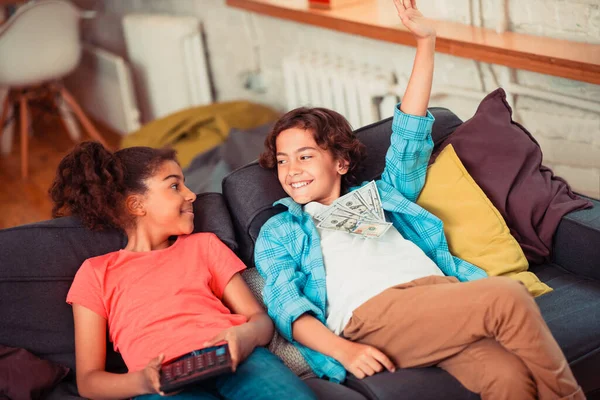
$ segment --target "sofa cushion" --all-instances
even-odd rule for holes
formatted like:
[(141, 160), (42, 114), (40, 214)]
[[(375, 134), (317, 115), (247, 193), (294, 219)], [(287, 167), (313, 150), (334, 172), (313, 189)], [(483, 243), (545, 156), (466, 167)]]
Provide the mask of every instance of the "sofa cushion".
[(75, 369), (73, 333), (73, 320), (71, 308), (64, 300), (76, 271), (85, 259), (119, 249), (125, 245), (125, 238), (116, 231), (92, 232), (82, 226), (73, 216), (34, 224), (21, 226), (0, 231), (0, 243), (3, 250), (0, 254), (0, 298), (3, 305), (0, 309), (0, 318), (3, 322), (0, 328), (0, 343), (8, 346), (24, 348), (41, 357)]
[[(290, 370), (302, 379), (316, 377), (316, 376), (306, 361), (297, 348), (284, 338), (275, 330), (273, 335), (268, 345), (268, 349), (274, 354), (278, 356)], [(265, 285), (264, 278), (258, 272), (256, 268), (248, 268), (242, 272), (243, 278), (254, 296), (264, 308), (262, 300), (262, 291)]]
[(591, 244), (600, 243), (600, 201), (588, 198), (586, 199), (593, 204), (593, 208), (589, 209), (572, 212), (566, 215), (561, 221), (556, 232), (553, 245), (554, 253), (553, 263), (558, 264), (570, 272), (578, 275), (596, 279), (600, 281), (600, 246)]
[(55, 387), (68, 373), (69, 369), (63, 366), (50, 361), (41, 359), (24, 349), (13, 348), (0, 345), (0, 395), (4, 395), (11, 399), (34, 399), (41, 398)]
[(65, 380), (61, 382), (55, 387), (53, 391), (48, 394), (43, 400), (84, 400), (78, 394), (77, 386), (74, 378), (70, 380)]
[(369, 399), (388, 400), (394, 400), (399, 398), (406, 399), (431, 400), (445, 399), (460, 400), (475, 400), (481, 398), (476, 394), (469, 391), (452, 376), (441, 368), (432, 367), (428, 368), (400, 369), (393, 373), (383, 372), (361, 380), (349, 375), (345, 385), (362, 394)]
[(243, 130), (234, 128), (230, 130), (228, 137), (222, 147), (222, 157), (229, 167), (233, 170), (241, 167), (250, 162), (256, 160), (264, 149), (264, 142), (266, 137), (273, 127), (274, 123), (271, 122), (254, 128)]
[(600, 367), (600, 281), (594, 280), (571, 274), (557, 265), (549, 264), (530, 267), (540, 279), (552, 287), (553, 291), (536, 299), (544, 318), (570, 364), (575, 376), (585, 392), (600, 390), (600, 379), (598, 379), (598, 371)]
[[(316, 395), (319, 400), (331, 400), (335, 399), (344, 400), (365, 400), (365, 397), (357, 392), (345, 386), (322, 379), (316, 378), (309, 378), (304, 381)], [(293, 399), (293, 396), (289, 397)]]
[(591, 203), (574, 195), (565, 181), (553, 175), (550, 169), (542, 165), (542, 151), (532, 135), (522, 126), (512, 120), (512, 108), (508, 105), (504, 89), (497, 89), (482, 100), (474, 116), (459, 127), (445, 141), (441, 146), (452, 144), (461, 161), (474, 179), (498, 209), (531, 263), (542, 263), (549, 262), (553, 236), (563, 216), (571, 211), (591, 207)]
[(539, 281), (533, 272), (527, 271), (529, 264), (520, 246), (511, 234), (504, 220), (498, 211), (463, 166), (452, 145), (448, 145), (444, 149), (429, 167), (425, 184), (417, 200), (417, 204), (441, 219), (450, 250), (453, 255), (481, 268), (490, 276), (507, 276), (522, 281), (531, 293), (536, 296), (551, 291), (547, 285)]
[[(262, 225), (271, 216), (283, 210), (271, 207), (274, 202), (287, 196), (278, 181), (275, 172), (263, 169), (256, 162), (245, 166), (231, 173), (223, 181), (223, 191), (231, 216), (239, 245), (238, 253), (244, 262), (249, 266), (254, 266), (253, 256), (255, 240)], [(356, 131), (358, 138), (366, 145), (368, 150), (362, 173), (358, 175), (360, 181), (372, 180), (380, 176), (385, 166), (385, 155), (390, 144), (392, 117), (362, 128)], [(434, 142), (439, 143), (450, 134), (461, 124), (461, 120), (449, 110), (442, 108), (431, 108), (430, 111), (436, 119), (433, 128), (432, 135)]]
[[(64, 301), (75, 274), (85, 259), (120, 249), (126, 245), (126, 237), (118, 231), (93, 232), (87, 229), (74, 217), (67, 217), (0, 230), (0, 305), (0, 343), (12, 347), (25, 348), (40, 357), (69, 367), (74, 370), (75, 366), (72, 308)], [(206, 193), (198, 196), (194, 205), (195, 217), (195, 232), (204, 231), (213, 232), (232, 249), (236, 250), (237, 246), (228, 212), (220, 194)], [(118, 372), (126, 370), (121, 357), (112, 350), (112, 345), (107, 345), (107, 370)]]

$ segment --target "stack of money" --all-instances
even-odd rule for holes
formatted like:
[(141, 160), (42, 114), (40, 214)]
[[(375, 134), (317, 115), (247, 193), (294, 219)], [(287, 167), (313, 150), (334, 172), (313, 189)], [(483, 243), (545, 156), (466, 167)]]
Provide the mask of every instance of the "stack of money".
[(376, 238), (382, 236), (390, 227), (392, 223), (386, 222), (379, 195), (375, 182), (371, 181), (370, 183), (362, 187), (339, 198), (334, 202), (324, 211), (315, 217), (319, 222), (317, 228), (347, 232), (351, 234), (360, 235), (367, 238)]

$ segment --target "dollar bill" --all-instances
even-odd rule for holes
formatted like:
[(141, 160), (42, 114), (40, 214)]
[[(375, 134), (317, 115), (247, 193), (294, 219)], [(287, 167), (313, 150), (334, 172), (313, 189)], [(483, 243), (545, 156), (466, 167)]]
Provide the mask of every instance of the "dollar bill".
[(355, 191), (349, 193), (339, 198), (334, 202), (324, 211), (315, 217), (317, 220), (322, 221), (334, 212), (340, 210), (353, 214), (362, 220), (369, 221), (376, 221), (385, 222), (385, 218), (377, 188), (375, 182), (371, 181), (370, 183)]
[(385, 217), (376, 183), (372, 180), (370, 183), (356, 190), (369, 205), (372, 212), (376, 215), (378, 220), (385, 221)]
[(369, 238), (376, 238), (382, 236), (388, 230), (392, 223), (377, 221), (361, 220), (358, 216), (350, 214), (342, 210), (335, 210), (322, 220), (317, 226), (319, 228), (346, 232), (352, 234), (360, 235)]
[(361, 216), (366, 219), (373, 220), (378, 220), (379, 218), (375, 211), (369, 203), (365, 200), (361, 194), (356, 191), (354, 191), (345, 196), (334, 203)]

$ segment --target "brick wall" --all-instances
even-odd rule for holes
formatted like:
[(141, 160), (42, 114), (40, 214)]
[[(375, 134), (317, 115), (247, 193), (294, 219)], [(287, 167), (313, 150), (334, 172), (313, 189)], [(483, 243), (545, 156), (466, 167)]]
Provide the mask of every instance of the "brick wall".
[[(83, 26), (85, 39), (124, 56), (125, 50), (120, 23), (121, 16), (130, 12), (160, 12), (197, 16), (203, 23), (206, 34), (211, 68), (219, 101), (244, 98), (271, 105), (279, 109), (285, 106), (281, 61), (283, 57), (304, 49), (318, 50), (341, 55), (358, 62), (368, 59), (371, 63), (395, 69), (399, 74), (409, 75), (415, 49), (268, 17), (249, 14), (240, 10), (228, 8), (222, 0), (74, 0), (79, 5), (100, 10), (98, 19)], [(439, 53), (436, 60), (435, 85), (451, 85), (459, 88), (488, 92), (497, 87), (495, 78), (513, 74), (514, 82), (529, 87), (573, 97), (599, 102), (599, 112), (586, 111), (547, 100), (518, 95), (512, 105), (515, 112), (515, 118), (530, 130), (540, 143), (545, 156), (544, 163), (569, 182), (575, 191), (600, 199), (600, 86), (524, 71), (510, 71), (505, 67), (488, 65)], [(596, 0), (509, 0), (509, 29), (518, 32), (591, 43), (600, 44), (600, 3)], [(475, 22), (482, 21), (484, 27), (495, 28), (501, 0), (481, 0), (481, 10), (479, 0), (420, 0), (419, 5), (424, 14), (433, 18), (469, 23), (471, 19), (469, 11), (472, 7)], [(252, 18), (257, 28), (256, 35), (260, 50), (260, 64), (268, 85), (266, 93), (259, 94), (245, 90), (243, 84), (245, 73), (254, 68), (257, 60), (249, 35)], [(448, 107), (463, 119), (469, 118), (477, 107), (478, 101), (449, 95), (432, 99), (431, 105)], [(378, 0), (389, 4), (392, 11), (391, 0)]]

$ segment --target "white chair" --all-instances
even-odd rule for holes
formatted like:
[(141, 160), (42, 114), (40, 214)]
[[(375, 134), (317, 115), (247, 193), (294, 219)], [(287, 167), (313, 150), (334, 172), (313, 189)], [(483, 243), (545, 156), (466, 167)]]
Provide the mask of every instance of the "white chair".
[(79, 38), (79, 23), (82, 13), (68, 1), (60, 0), (42, 0), (22, 7), (7, 21), (0, 26), (0, 86), (9, 88), (8, 93), (5, 97), (0, 118), (0, 136), (12, 106), (20, 104), (21, 146), (21, 172), (23, 179), (28, 177), (28, 100), (41, 97), (50, 97), (54, 102), (72, 138), (77, 141), (79, 137), (76, 124), (72, 117), (73, 112), (91, 137), (108, 147), (107, 143), (93, 126), (73, 97), (60, 82), (60, 79), (71, 73), (77, 66), (80, 60), (82, 50)]

